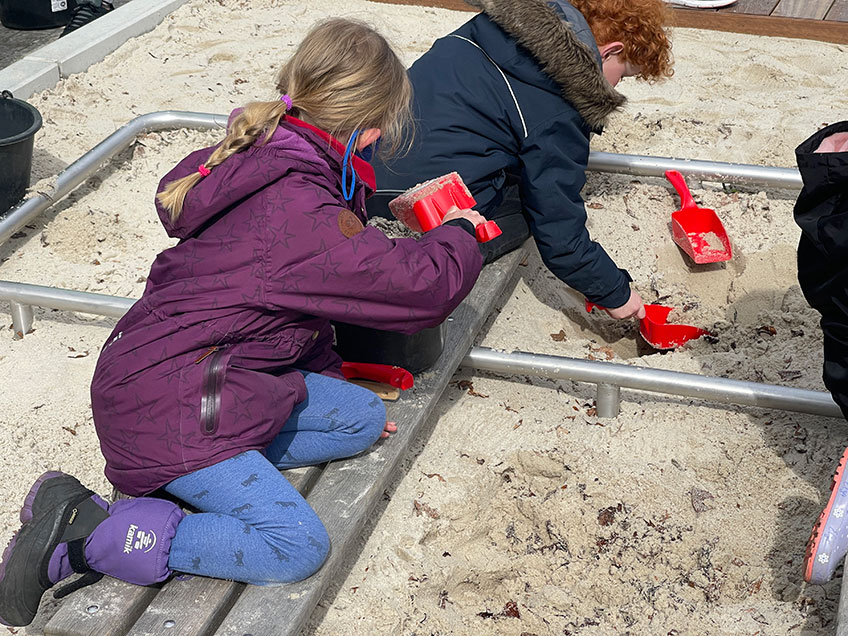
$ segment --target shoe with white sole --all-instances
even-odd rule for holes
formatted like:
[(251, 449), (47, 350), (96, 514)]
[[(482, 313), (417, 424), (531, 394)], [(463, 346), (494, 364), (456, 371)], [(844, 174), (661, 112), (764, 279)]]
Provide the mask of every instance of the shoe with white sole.
[(679, 6), (693, 8), (720, 8), (729, 6), (737, 2), (737, 0), (665, 0), (667, 3)]
[(806, 548), (804, 577), (807, 582), (815, 584), (826, 584), (832, 577), (835, 570), (842, 562), (848, 552), (848, 477), (845, 469), (848, 462), (848, 449), (846, 449), (841, 458), (835, 472), (831, 487), (831, 493), (827, 504), (814, 526)]

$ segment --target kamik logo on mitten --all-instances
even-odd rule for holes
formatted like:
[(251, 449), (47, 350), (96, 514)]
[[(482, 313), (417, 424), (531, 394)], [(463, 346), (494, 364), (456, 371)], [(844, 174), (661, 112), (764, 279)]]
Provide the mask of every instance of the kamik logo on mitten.
[(136, 524), (131, 524), (128, 529), (126, 536), (123, 553), (127, 554), (131, 554), (133, 550), (141, 550), (146, 553), (153, 549), (156, 544), (156, 534), (152, 531), (139, 530)]

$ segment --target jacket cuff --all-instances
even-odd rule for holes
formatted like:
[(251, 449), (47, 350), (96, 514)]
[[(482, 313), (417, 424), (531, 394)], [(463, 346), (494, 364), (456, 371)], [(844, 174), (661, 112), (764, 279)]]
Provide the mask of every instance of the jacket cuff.
[(596, 297), (587, 295), (586, 299), (591, 302), (605, 308), (614, 309), (622, 306), (628, 302), (631, 293), (630, 282), (632, 282), (632, 278), (627, 270), (618, 269), (622, 276), (621, 282), (615, 289), (605, 295)]
[(442, 224), (442, 225), (447, 226), (455, 226), (461, 228), (467, 232), (476, 239), (476, 233), (474, 224), (468, 220), (464, 218), (455, 218), (457, 219), (452, 219)]

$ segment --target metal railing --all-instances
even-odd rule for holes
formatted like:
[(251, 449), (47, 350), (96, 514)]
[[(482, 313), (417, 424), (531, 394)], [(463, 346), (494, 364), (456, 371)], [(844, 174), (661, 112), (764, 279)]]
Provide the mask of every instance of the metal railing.
[[(620, 387), (698, 398), (719, 402), (780, 409), (841, 418), (839, 409), (827, 393), (624, 365), (519, 352), (505, 353), (475, 346), (461, 364), (481, 370), (589, 382), (597, 384), (597, 413), (599, 417), (614, 417), (620, 412)], [(116, 131), (57, 175), (48, 192), (40, 192), (0, 217), (0, 244), (4, 243), (21, 227), (69, 193), (109, 159), (127, 147), (142, 133), (179, 128), (225, 128), (227, 119), (226, 115), (175, 111), (160, 111), (139, 116)], [(594, 152), (589, 157), (588, 170), (647, 176), (662, 176), (666, 170), (672, 169), (707, 180), (778, 187), (797, 188), (801, 186), (800, 173), (795, 169), (693, 160)], [(32, 328), (33, 306), (116, 317), (123, 315), (135, 301), (131, 299), (15, 282), (0, 281), (0, 300), (10, 301), (13, 327), (17, 337), (22, 337)]]
[[(604, 418), (616, 417), (620, 410), (620, 387), (695, 398), (716, 402), (785, 410), (841, 418), (841, 412), (828, 393), (750, 382), (619, 364), (521, 352), (501, 352), (481, 347), (473, 347), (460, 364), (474, 369), (513, 375), (535, 376), (592, 383), (597, 385), (597, 416)], [(134, 299), (26, 284), (0, 281), (0, 300), (10, 301), (13, 307), (12, 318), (14, 331), (22, 336), (31, 326), (32, 306), (36, 306), (105, 316), (120, 317), (133, 305)]]
[[(142, 133), (182, 128), (210, 129), (226, 127), (227, 115), (178, 111), (159, 111), (136, 117), (113, 133), (58, 174), (49, 192), (40, 192), (0, 216), (0, 244), (4, 243), (24, 225), (68, 194), (109, 159), (127, 147)], [(599, 152), (590, 152), (587, 169), (594, 171), (633, 175), (662, 177), (666, 170), (673, 169), (701, 179), (750, 185), (754, 184), (778, 188), (801, 188), (802, 182), (798, 169), (684, 159)]]
[(5, 243), (10, 237), (27, 223), (63, 198), (103, 165), (107, 161), (130, 145), (141, 134), (150, 132), (183, 128), (211, 129), (226, 127), (227, 116), (214, 114), (173, 111), (161, 111), (138, 116), (117, 130), (58, 174), (54, 182), (45, 184), (49, 187), (49, 192), (41, 192), (12, 208), (0, 217), (0, 244)]

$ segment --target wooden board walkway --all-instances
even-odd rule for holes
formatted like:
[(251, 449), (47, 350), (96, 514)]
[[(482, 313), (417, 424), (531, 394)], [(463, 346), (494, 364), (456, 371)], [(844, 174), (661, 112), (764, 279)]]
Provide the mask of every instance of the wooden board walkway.
[[(693, 9), (674, 7), (674, 26), (759, 35), (775, 36), (825, 41), (848, 45), (848, 0), (738, 0), (737, 4), (721, 9)], [(462, 11), (477, 11), (461, 0), (373, 0), (382, 3), (409, 5), (423, 5)]]
[(26, 634), (50, 636), (297, 636), (331, 583), (346, 574), (342, 568), (352, 556), (362, 530), (389, 484), (397, 477), (400, 464), (416, 436), (425, 425), (452, 376), (499, 299), (510, 290), (519, 264), (526, 256), (526, 246), (511, 253), (485, 268), (473, 290), (447, 321), (445, 349), (433, 368), (416, 377), (414, 388), (404, 392), (399, 400), (387, 404), (387, 418), (397, 422), (398, 432), (363, 455), (317, 467), (284, 472), (322, 519), (333, 544), (327, 562), (316, 574), (302, 582), (274, 587), (262, 587), (200, 577), (172, 580), (160, 588), (134, 586), (108, 577), (65, 598), (52, 618), (37, 618)]

